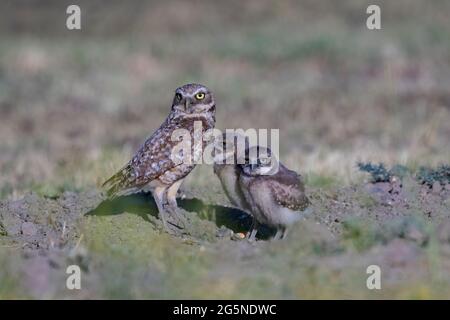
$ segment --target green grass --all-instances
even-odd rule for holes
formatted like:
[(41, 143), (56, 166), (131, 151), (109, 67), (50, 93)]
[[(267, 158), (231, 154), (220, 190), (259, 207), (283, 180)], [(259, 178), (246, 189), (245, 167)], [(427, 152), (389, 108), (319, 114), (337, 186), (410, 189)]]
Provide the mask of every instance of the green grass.
[(338, 181), (336, 177), (329, 176), (325, 175), (321, 175), (311, 172), (306, 175), (305, 180), (306, 185), (312, 188), (326, 188), (324, 189), (330, 188), (337, 185), (339, 181)]

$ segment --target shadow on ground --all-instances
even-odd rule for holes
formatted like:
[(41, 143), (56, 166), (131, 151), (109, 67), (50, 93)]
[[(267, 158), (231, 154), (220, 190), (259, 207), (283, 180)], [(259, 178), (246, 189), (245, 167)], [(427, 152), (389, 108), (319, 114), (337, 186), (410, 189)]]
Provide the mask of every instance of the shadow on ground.
[[(201, 219), (206, 219), (215, 223), (218, 228), (225, 227), (231, 230), (235, 233), (245, 233), (250, 230), (252, 219), (248, 214), (238, 209), (224, 206), (207, 204), (198, 198), (190, 199), (178, 199), (178, 206), (183, 209), (189, 212), (197, 213), (197, 217)], [(158, 218), (158, 210), (155, 202), (151, 194), (145, 193), (119, 197), (112, 200), (106, 200), (102, 202), (94, 209), (86, 213), (86, 215), (104, 216), (121, 214), (125, 212), (138, 215), (146, 221), (150, 223), (149, 215)], [(263, 239), (267, 239), (273, 232), (272, 230), (263, 226), (258, 233), (258, 238)], [(198, 214), (204, 212), (212, 213), (214, 214)]]

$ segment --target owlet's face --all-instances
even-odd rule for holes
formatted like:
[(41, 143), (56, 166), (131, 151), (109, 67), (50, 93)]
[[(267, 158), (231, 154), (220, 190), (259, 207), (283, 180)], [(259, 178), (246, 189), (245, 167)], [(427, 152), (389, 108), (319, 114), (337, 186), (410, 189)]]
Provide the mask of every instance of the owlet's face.
[(247, 150), (248, 154), (247, 156), (246, 163), (240, 166), (243, 173), (248, 176), (272, 175), (277, 173), (279, 168), (279, 164), (277, 158), (273, 155), (271, 149), (258, 146), (257, 147), (253, 147)]
[(172, 107), (172, 109), (180, 111), (184, 113), (193, 114), (205, 113), (207, 112), (214, 111), (215, 107), (215, 102), (214, 98), (212, 94), (207, 87), (199, 84), (187, 84), (176, 89)]

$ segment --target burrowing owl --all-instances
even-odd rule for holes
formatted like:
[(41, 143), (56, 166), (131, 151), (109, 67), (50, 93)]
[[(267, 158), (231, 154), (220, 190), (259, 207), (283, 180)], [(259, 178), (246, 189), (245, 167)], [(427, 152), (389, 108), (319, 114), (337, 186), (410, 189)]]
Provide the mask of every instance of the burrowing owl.
[[(223, 189), (226, 195), (232, 204), (234, 206), (250, 214), (249, 206), (239, 185), (239, 178), (240, 170), (238, 166), (238, 152), (239, 144), (238, 139), (243, 139), (243, 147), (245, 153), (245, 149), (248, 145), (248, 138), (234, 134), (230, 135), (224, 133), (222, 137), (222, 145), (223, 157), (219, 160), (215, 161), (213, 166), (214, 172), (220, 180)], [(245, 159), (241, 162), (244, 163)]]
[[(302, 178), (299, 174), (287, 168), (277, 160), (275, 156), (271, 154), (270, 148), (264, 152), (258, 151), (258, 156), (255, 162), (251, 158), (248, 164), (237, 165), (241, 171), (239, 175), (239, 185), (250, 208), (253, 216), (257, 223), (267, 225), (278, 229), (274, 239), (278, 239), (285, 236), (287, 227), (295, 222), (299, 220), (311, 211), (308, 207), (310, 202), (306, 195)], [(250, 237), (252, 240), (256, 234), (256, 225)]]
[[(179, 221), (181, 217), (178, 213), (177, 209), (176, 194), (184, 179), (195, 167), (194, 161), (188, 162), (184, 161), (180, 163), (172, 160), (172, 150), (180, 142), (173, 139), (172, 134), (178, 129), (186, 129), (193, 138), (194, 124), (198, 120), (201, 124), (202, 133), (209, 129), (214, 128), (215, 122), (215, 101), (213, 95), (208, 88), (199, 84), (187, 84), (176, 89), (170, 113), (159, 129), (150, 136), (127, 164), (117, 173), (105, 182), (103, 186), (107, 191), (108, 196), (112, 198), (118, 196), (134, 193), (142, 190), (151, 191), (157, 205), (161, 219), (166, 230), (168, 231), (166, 207)], [(207, 143), (202, 140), (203, 147)]]

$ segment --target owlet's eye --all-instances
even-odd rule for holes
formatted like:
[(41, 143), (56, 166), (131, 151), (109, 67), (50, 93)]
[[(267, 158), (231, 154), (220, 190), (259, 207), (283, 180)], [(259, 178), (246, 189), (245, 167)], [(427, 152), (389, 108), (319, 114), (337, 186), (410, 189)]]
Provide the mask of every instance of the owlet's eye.
[(179, 93), (176, 94), (176, 98), (178, 101), (182, 100), (182, 95)]
[(197, 100), (201, 100), (205, 98), (205, 94), (206, 93), (200, 92), (196, 94), (195, 97)]

